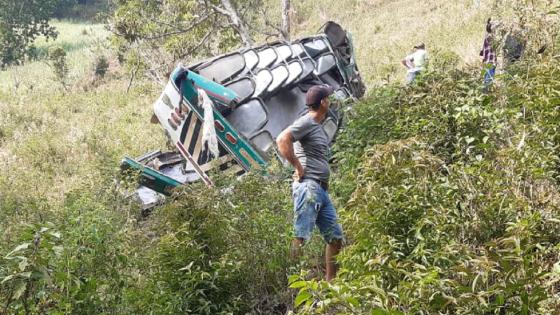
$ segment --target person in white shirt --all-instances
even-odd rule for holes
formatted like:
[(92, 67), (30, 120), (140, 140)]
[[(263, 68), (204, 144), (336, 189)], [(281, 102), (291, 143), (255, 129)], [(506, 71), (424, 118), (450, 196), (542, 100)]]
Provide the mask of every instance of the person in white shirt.
[(425, 66), (427, 58), (427, 53), (425, 49), (425, 44), (423, 43), (414, 46), (414, 52), (404, 58), (401, 62), (408, 70), (407, 71), (406, 84), (408, 85), (412, 83), (415, 79), (418, 74), (424, 70), (425, 70)]

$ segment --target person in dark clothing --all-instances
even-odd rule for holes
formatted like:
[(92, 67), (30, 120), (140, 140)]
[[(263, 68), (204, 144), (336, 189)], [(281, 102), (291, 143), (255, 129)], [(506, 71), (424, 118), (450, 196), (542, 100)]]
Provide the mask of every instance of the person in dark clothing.
[(524, 53), (526, 44), (526, 39), (525, 41), (526, 33), (526, 29), (518, 25), (514, 25), (507, 34), (503, 46), (503, 52), (505, 67), (521, 59)]
[(519, 38), (514, 35), (510, 33), (506, 37), (504, 44), (504, 58), (510, 63), (517, 61), (522, 57), (524, 50), (525, 46), (523, 42)]

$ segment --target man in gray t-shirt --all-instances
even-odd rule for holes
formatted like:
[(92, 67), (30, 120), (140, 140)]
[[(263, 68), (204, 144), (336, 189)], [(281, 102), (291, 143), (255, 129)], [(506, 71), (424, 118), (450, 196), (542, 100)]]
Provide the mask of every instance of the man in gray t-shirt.
[(328, 137), (321, 124), (327, 116), (330, 103), (328, 96), (333, 93), (333, 89), (326, 85), (319, 85), (309, 88), (306, 97), (306, 103), (309, 109), (308, 113), (298, 119), (277, 137), (277, 143), (279, 152), (295, 169), (292, 197), (294, 201), (294, 220), (295, 238), (292, 243), (294, 256), (299, 256), (300, 248), (311, 236), (314, 226), (317, 225), (326, 243), (326, 279), (330, 281), (336, 274), (336, 268), (334, 258), (341, 249), (343, 236), (342, 228), (338, 223), (337, 215), (328, 193), (328, 183), (330, 174), (328, 162)]
[(323, 183), (328, 183), (330, 172), (328, 162), (328, 152), (329, 148), (328, 143), (328, 137), (321, 124), (317, 122), (310, 115), (306, 114), (298, 119), (289, 127), (294, 141), (294, 150), (297, 158), (304, 168), (305, 178), (317, 180)]

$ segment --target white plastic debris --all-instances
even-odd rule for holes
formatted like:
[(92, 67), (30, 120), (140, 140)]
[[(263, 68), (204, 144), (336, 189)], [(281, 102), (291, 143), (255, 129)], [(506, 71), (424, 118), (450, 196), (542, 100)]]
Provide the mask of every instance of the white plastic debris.
[(207, 144), (209, 152), (214, 157), (218, 157), (219, 151), (218, 142), (214, 123), (213, 106), (212, 102), (204, 90), (198, 89), (199, 100), (199, 104), (202, 104), (204, 111), (204, 120), (203, 124), (202, 137), (203, 145)]

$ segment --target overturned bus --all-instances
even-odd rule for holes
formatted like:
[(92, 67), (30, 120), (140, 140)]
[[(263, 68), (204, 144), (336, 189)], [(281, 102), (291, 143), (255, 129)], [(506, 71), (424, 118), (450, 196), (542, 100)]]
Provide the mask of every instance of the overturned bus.
[[(141, 186), (136, 193), (145, 209), (160, 202), (162, 194), (167, 196), (173, 188), (191, 182), (201, 180), (212, 186), (208, 171), (217, 168), (222, 171), (241, 175), (253, 168), (264, 168), (271, 159), (278, 158), (274, 141), (281, 131), (306, 112), (305, 96), (308, 88), (317, 84), (328, 84), (335, 89), (333, 96), (342, 103), (351, 102), (361, 97), (366, 92), (356, 64), (351, 34), (334, 22), (327, 22), (319, 34), (288, 42), (279, 41), (226, 54), (185, 67), (181, 65), (174, 70), (166, 87), (154, 106), (154, 120), (162, 125), (169, 139), (177, 150), (173, 152), (154, 151), (136, 158), (123, 158), (122, 170), (133, 169), (141, 173)], [(332, 106), (323, 126), (332, 143), (341, 123), (340, 107)], [(213, 150), (207, 138), (208, 129), (216, 142)], [(211, 102), (210, 111), (205, 103)]]

